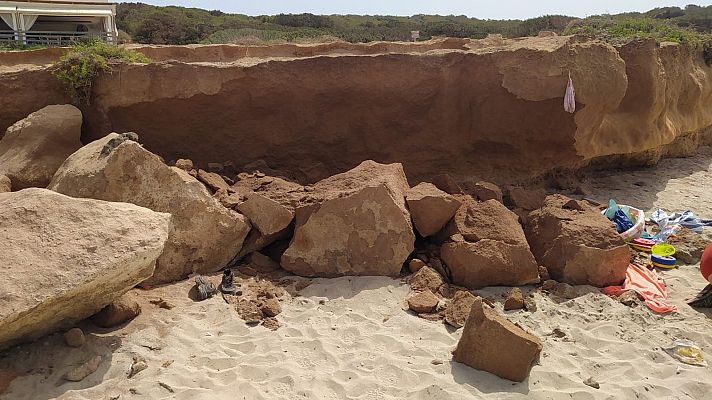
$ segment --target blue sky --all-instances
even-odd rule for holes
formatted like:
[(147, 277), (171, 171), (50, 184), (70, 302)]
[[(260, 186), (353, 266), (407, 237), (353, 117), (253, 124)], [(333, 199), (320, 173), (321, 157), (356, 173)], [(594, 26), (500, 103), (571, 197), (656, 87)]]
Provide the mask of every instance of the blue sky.
[(381, 15), (410, 15), (417, 14), (464, 15), (486, 19), (523, 19), (548, 14), (562, 14), (583, 17), (589, 15), (607, 13), (618, 13), (628, 11), (646, 11), (655, 7), (674, 6), (683, 7), (687, 4), (709, 5), (710, 1), (696, 1), (616, 0), (496, 0), (492, 1), (472, 0), (381, 0), (377, 1), (357, 0), (194, 0), (142, 0), (146, 3), (158, 5), (176, 5), (209, 9), (219, 9), (223, 11), (250, 15), (309, 12), (316, 14), (358, 14)]

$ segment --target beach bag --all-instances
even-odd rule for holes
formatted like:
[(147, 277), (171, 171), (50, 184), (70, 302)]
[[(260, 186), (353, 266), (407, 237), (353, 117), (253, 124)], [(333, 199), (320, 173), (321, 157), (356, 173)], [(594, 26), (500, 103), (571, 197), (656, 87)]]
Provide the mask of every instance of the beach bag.
[(569, 77), (565, 95), (564, 100), (564, 109), (566, 112), (573, 113), (575, 112), (576, 105), (575, 104), (575, 91), (571, 77), (569, 72)]

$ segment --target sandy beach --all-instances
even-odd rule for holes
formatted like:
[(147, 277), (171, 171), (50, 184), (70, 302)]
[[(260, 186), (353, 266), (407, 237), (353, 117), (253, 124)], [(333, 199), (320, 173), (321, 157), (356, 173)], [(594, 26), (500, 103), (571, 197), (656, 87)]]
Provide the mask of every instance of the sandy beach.
[[(541, 338), (545, 349), (527, 381), (514, 383), (452, 361), (451, 354), (462, 332), (445, 324), (421, 319), (407, 311), (405, 300), (411, 290), (402, 280), (382, 277), (350, 277), (312, 280), (309, 286), (287, 297), (277, 318), (282, 327), (274, 332), (261, 326), (248, 327), (219, 295), (198, 303), (187, 296), (194, 282), (189, 280), (148, 290), (133, 289), (144, 311), (134, 321), (113, 331), (102, 330), (85, 321), (81, 326), (87, 333), (87, 344), (79, 349), (66, 347), (60, 333), (8, 350), (0, 357), (0, 387), (11, 381), (1, 400), (82, 399), (448, 399), (477, 398), (508, 399), (601, 399), (624, 398), (651, 399), (706, 399), (712, 392), (712, 379), (709, 368), (684, 365), (661, 350), (677, 338), (691, 339), (701, 346), (707, 358), (712, 357), (712, 313), (692, 309), (684, 302), (705, 286), (697, 265), (684, 265), (674, 270), (660, 272), (667, 284), (671, 301), (680, 312), (657, 316), (642, 304), (630, 308), (588, 286), (577, 286), (578, 297), (569, 301), (550, 295), (533, 286), (523, 288), (525, 295), (533, 292), (537, 311), (503, 311), (502, 304), (510, 288), (490, 288), (472, 292), (492, 301), (499, 312)], [(690, 209), (702, 216), (712, 217), (712, 149), (703, 147), (695, 158), (662, 160), (658, 166), (645, 169), (599, 173), (591, 179), (594, 200), (607, 201), (608, 197), (650, 211), (656, 207), (679, 211)], [(97, 355), (103, 356), (99, 369), (79, 383), (64, 382), (61, 375)], [(149, 368), (128, 379), (127, 375), (135, 355), (144, 358)], [(174, 307), (168, 310), (150, 302), (162, 298)], [(582, 384), (589, 377), (600, 383), (600, 390)], [(219, 274), (209, 278), (219, 283)]]

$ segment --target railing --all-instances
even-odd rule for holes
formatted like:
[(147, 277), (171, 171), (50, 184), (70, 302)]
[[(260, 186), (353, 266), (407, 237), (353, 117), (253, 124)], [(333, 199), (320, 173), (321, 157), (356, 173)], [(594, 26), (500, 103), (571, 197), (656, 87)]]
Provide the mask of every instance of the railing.
[(0, 31), (0, 42), (16, 42), (28, 45), (65, 46), (82, 41), (93, 40), (99, 40), (111, 43), (115, 43), (115, 37), (112, 33), (104, 32), (79, 32), (57, 31), (32, 31), (28, 32), (10, 31)]

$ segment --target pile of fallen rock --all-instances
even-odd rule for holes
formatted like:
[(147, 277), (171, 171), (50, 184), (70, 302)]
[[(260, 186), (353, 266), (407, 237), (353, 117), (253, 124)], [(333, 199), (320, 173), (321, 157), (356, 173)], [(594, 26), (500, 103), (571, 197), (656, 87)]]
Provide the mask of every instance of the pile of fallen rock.
[[(514, 287), (506, 307), (533, 310), (536, 305), (516, 287), (541, 283), (566, 295), (568, 285), (589, 284), (597, 287), (622, 283), (631, 253), (608, 220), (587, 202), (514, 186), (503, 189), (490, 182), (457, 183), (445, 174), (411, 188), (401, 165), (365, 161), (349, 171), (306, 185), (292, 182), (268, 168), (238, 167), (231, 163), (211, 163), (199, 169), (187, 158), (168, 163), (142, 146), (136, 133), (113, 133), (83, 146), (80, 141), (81, 113), (71, 105), (45, 107), (9, 128), (0, 142), (0, 230), (5, 276), (0, 282), (0, 349), (75, 325), (77, 321), (95, 315), (136, 285), (159, 285), (230, 268), (240, 271), (255, 258), (270, 274), (282, 269), (302, 277), (333, 277), (349, 275), (377, 275), (397, 277), (406, 272), (414, 293), (407, 300), (410, 309), (425, 319), (442, 320), (464, 330), (454, 359), (509, 379), (523, 380), (542, 346), (537, 338), (506, 320), (470, 291), (490, 286)], [(276, 329), (282, 291), (242, 277), (251, 297), (226, 296), (244, 320)], [(484, 345), (495, 340), (498, 346)]]

